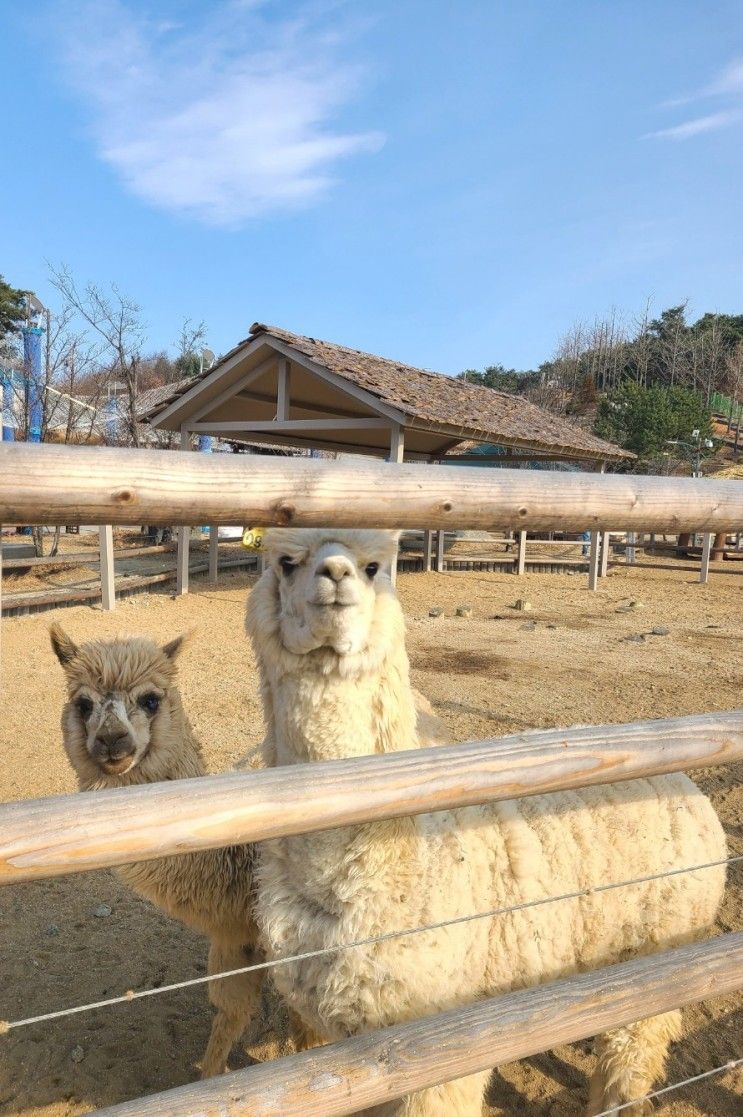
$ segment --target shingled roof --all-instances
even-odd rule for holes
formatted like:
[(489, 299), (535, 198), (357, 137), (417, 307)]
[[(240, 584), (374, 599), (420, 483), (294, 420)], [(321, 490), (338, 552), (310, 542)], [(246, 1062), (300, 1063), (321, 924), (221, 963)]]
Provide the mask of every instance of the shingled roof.
[[(221, 366), (238, 355), (241, 350), (262, 340), (270, 346), (272, 339), (290, 348), (301, 362), (302, 357), (369, 393), (381, 402), (396, 409), (407, 417), (406, 427), (445, 430), (451, 437), (539, 450), (549, 454), (596, 460), (618, 460), (632, 458), (631, 454), (603, 440), (520, 396), (501, 392), (334, 343), (292, 333), (277, 327), (255, 322), (248, 337), (202, 374), (202, 378), (215, 375)], [(148, 417), (157, 424), (157, 413), (199, 381), (197, 377), (184, 385), (177, 385), (168, 397), (151, 410)]]

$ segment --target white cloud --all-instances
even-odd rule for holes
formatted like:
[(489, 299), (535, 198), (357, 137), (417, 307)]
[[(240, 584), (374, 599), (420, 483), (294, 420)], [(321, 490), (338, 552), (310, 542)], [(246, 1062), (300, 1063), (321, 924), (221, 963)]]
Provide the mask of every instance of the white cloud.
[(706, 85), (689, 94), (668, 100), (663, 102), (660, 107), (664, 109), (671, 109), (696, 103), (703, 100), (736, 95), (743, 92), (743, 59), (734, 59), (720, 71), (714, 79)]
[(709, 96), (723, 95), (732, 93), (743, 92), (743, 59), (737, 59), (724, 68), (715, 80), (706, 87), (705, 94)]
[(376, 131), (341, 130), (335, 122), (360, 88), (361, 72), (347, 61), (351, 39), (336, 11), (332, 31), (322, 20), (322, 10), (278, 18), (271, 5), (257, 0), (227, 0), (208, 6), (199, 26), (141, 17), (119, 0), (97, 0), (86, 5), (68, 4), (59, 9), (59, 32), (67, 75), (91, 112), (93, 132), (100, 157), (113, 167), (132, 192), (155, 207), (191, 216), (209, 224), (233, 226), (264, 214), (306, 206), (322, 198), (336, 180), (335, 168), (340, 159), (378, 150), (384, 138)]
[(661, 139), (684, 140), (702, 134), (719, 130), (728, 126), (738, 120), (739, 114), (732, 111), (724, 111), (691, 119), (678, 125), (652, 132), (643, 137), (647, 139)]

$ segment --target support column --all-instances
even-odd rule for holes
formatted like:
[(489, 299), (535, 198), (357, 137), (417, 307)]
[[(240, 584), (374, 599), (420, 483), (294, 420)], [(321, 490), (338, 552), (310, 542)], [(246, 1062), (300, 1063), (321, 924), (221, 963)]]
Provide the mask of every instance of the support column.
[(43, 416), (43, 394), (41, 344), (41, 337), (44, 331), (41, 327), (29, 325), (22, 327), (24, 355), (24, 374), (26, 379), (27, 421), (26, 442), (41, 443)]
[(588, 585), (589, 591), (596, 591), (597, 585), (599, 574), (600, 544), (600, 533), (595, 531), (590, 533), (589, 572), (589, 576)]
[(704, 533), (703, 538), (702, 555), (701, 560), (699, 581), (703, 584), (707, 583), (709, 579), (710, 556), (712, 547), (713, 535), (709, 533)]
[(425, 530), (423, 534), (423, 569), (425, 573), (431, 572), (432, 566), (432, 556), (433, 534), (432, 530)]
[(288, 359), (280, 357), (278, 365), (277, 396), (277, 402), (276, 421), (288, 421), (289, 417), (289, 385), (290, 363)]
[(525, 530), (520, 530), (518, 533), (518, 544), (516, 570), (516, 574), (520, 576), (525, 574), (526, 544), (526, 540), (527, 534)]
[(219, 542), (218, 529), (218, 525), (209, 525), (209, 566), (208, 575), (210, 583), (216, 584), (218, 580), (218, 546)]
[(391, 429), (390, 444), (390, 454), (388, 460), (395, 463), (402, 463), (404, 459), (404, 431), (402, 427), (398, 425), (394, 425)]
[(599, 576), (603, 578), (607, 576), (610, 545), (610, 536), (609, 532), (601, 532), (601, 546), (600, 569)]
[[(404, 430), (400, 425), (396, 424), (391, 427), (389, 462), (402, 463), (404, 459)], [(396, 584), (397, 576), (397, 553), (392, 560), (390, 572), (391, 581), (393, 586)]]
[(112, 612), (115, 608), (115, 574), (113, 540), (113, 525), (104, 525), (99, 527), (100, 578), (102, 610)]
[[(176, 596), (186, 595), (189, 591), (189, 563), (190, 541), (190, 525), (177, 527), (176, 583)], [(190, 437), (189, 432), (182, 428), (180, 450), (188, 451), (190, 447)]]

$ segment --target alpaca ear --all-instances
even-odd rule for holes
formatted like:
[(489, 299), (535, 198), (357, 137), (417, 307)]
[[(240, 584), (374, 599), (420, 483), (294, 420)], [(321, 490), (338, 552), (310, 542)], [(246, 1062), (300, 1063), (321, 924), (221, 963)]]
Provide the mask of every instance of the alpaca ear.
[(162, 647), (162, 651), (168, 659), (175, 660), (179, 655), (184, 645), (188, 638), (188, 634), (184, 633), (167, 643)]
[(59, 624), (55, 622), (50, 627), (49, 633), (52, 646), (57, 657), (63, 668), (71, 661), (75, 658), (79, 651), (78, 647), (66, 633)]

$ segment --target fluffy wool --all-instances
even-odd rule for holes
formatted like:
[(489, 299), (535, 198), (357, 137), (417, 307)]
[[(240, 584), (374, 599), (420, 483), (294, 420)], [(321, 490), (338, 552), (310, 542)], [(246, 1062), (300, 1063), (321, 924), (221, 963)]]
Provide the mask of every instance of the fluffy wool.
[[(278, 958), (504, 906), (725, 857), (725, 834), (709, 802), (684, 774), (673, 775), (364, 825), (263, 843), (258, 864), (257, 916), (269, 955)], [(274, 970), (279, 992), (319, 1040), (329, 1041), (469, 1003), (479, 997), (539, 983), (701, 938), (713, 924), (724, 889), (723, 868), (673, 877), (288, 964)], [(386, 532), (274, 530), (266, 536), (267, 569), (248, 599), (247, 625), (259, 662), (267, 728), (266, 763), (288, 764), (419, 748), (402, 613), (386, 571), (396, 541)], [(668, 1044), (680, 1035), (680, 1014), (674, 1011), (601, 1036), (588, 1109), (592, 1115), (643, 1095), (662, 1073)], [(480, 1114), (488, 1074), (479, 1074), (373, 1109), (375, 1117), (471, 1117)]]
[[(199, 777), (206, 774), (201, 748), (185, 713), (177, 686), (176, 658), (183, 639), (177, 639), (161, 648), (148, 639), (136, 637), (76, 645), (57, 624), (51, 627), (52, 644), (65, 673), (69, 696), (62, 713), (63, 744), (83, 792), (169, 780)], [(252, 908), (254, 846), (232, 846), (131, 864), (116, 870), (129, 886), (174, 918), (209, 937), (208, 974), (239, 968), (263, 959), (257, 947)], [(202, 1078), (224, 1072), (230, 1051), (245, 1030), (260, 998), (260, 979), (254, 974), (243, 974), (209, 983), (209, 998), (217, 1010), (202, 1065)], [(147, 709), (157, 698), (156, 711)]]

